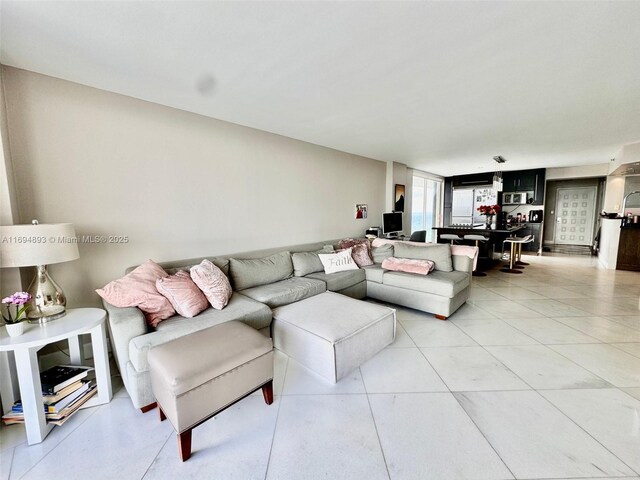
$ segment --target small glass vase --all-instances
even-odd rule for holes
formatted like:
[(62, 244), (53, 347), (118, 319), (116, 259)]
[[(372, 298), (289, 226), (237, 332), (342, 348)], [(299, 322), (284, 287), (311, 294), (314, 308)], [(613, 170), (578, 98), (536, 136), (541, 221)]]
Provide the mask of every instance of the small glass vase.
[(15, 337), (19, 336), (23, 334), (25, 329), (25, 323), (27, 322), (22, 321), (17, 323), (7, 324), (5, 325), (7, 332), (10, 337)]
[(486, 227), (487, 229), (491, 229), (492, 227), (493, 216), (491, 215), (487, 215), (486, 218)]

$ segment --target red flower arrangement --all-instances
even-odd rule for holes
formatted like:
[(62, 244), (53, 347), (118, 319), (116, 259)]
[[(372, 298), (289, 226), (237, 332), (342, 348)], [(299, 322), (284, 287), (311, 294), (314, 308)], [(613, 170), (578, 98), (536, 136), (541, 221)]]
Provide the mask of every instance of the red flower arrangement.
[(488, 216), (495, 215), (501, 211), (501, 209), (500, 205), (496, 204), (497, 205), (482, 205), (477, 208), (477, 211), (482, 215), (486, 215)]

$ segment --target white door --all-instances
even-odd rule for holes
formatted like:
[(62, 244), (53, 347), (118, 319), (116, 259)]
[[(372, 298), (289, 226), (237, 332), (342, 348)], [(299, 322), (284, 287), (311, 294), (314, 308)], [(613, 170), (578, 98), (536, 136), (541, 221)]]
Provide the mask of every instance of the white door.
[(581, 187), (579, 188), (559, 188), (557, 192), (556, 215), (556, 225), (554, 239), (554, 244), (588, 245), (592, 245), (592, 240), (595, 216), (596, 192), (596, 187)]

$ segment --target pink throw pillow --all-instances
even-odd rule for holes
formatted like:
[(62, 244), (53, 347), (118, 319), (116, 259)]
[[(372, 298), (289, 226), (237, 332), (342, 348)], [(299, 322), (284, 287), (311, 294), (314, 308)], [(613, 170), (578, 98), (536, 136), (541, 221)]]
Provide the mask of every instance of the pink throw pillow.
[(218, 310), (222, 310), (227, 304), (232, 295), (232, 289), (227, 276), (220, 269), (207, 259), (205, 259), (198, 265), (192, 267), (190, 271), (191, 279), (204, 294), (212, 307)]
[(156, 280), (169, 275), (157, 264), (150, 259), (125, 276), (108, 284), (104, 288), (95, 290), (103, 299), (112, 305), (122, 308), (129, 307), (137, 307), (144, 312), (147, 323), (153, 327), (157, 326), (161, 321), (174, 315), (175, 311), (170, 302), (162, 295), (158, 291), (156, 287)]
[(339, 251), (349, 248), (352, 248), (352, 256), (354, 260), (359, 267), (362, 267), (374, 264), (371, 252), (371, 245), (367, 239), (359, 239), (347, 238), (340, 241), (338, 244)]
[(158, 291), (169, 300), (171, 304), (178, 314), (186, 318), (191, 318), (208, 308), (208, 303), (206, 298), (190, 277), (189, 273), (185, 271), (178, 271), (176, 274), (162, 278), (156, 279), (156, 287)]
[(435, 262), (428, 260), (409, 259), (390, 257), (382, 261), (381, 268), (389, 270), (425, 275), (432, 271), (435, 267)]
[(367, 245), (361, 243), (353, 246), (352, 249), (352, 257), (358, 266), (362, 267), (374, 264), (373, 260), (371, 256), (370, 251)]
[(361, 239), (345, 238), (338, 243), (338, 248), (340, 249), (344, 249), (352, 247), (359, 244), (364, 244), (368, 245), (369, 241), (366, 239)]

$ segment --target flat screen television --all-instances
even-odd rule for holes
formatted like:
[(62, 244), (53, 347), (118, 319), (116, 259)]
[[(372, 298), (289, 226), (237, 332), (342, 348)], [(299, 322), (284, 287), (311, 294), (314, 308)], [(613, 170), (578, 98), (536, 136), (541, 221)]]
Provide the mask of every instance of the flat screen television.
[(382, 216), (383, 230), (383, 234), (389, 236), (390, 234), (399, 232), (403, 231), (403, 212), (393, 212), (391, 213), (383, 213)]

